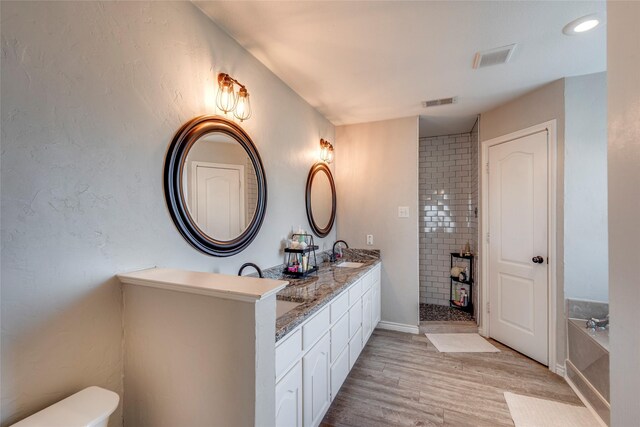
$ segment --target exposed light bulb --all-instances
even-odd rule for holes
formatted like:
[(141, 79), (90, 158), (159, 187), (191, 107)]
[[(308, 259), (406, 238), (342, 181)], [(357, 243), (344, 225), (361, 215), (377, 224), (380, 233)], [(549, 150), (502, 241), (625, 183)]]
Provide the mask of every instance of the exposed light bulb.
[(320, 143), (321, 147), (320, 152), (320, 159), (328, 164), (332, 162), (333, 160), (333, 152), (334, 150), (332, 144), (327, 141), (323, 139), (321, 139)]
[(237, 97), (234, 91), (234, 85), (232, 80), (226, 75), (222, 75), (222, 77), (219, 77), (219, 85), (216, 102), (218, 108), (224, 112), (225, 114), (231, 111), (235, 108), (237, 101)]
[(246, 120), (251, 117), (251, 112), (252, 114), (248, 91), (243, 86), (239, 91), (237, 99), (237, 104), (235, 108), (234, 113), (235, 117), (242, 121)]

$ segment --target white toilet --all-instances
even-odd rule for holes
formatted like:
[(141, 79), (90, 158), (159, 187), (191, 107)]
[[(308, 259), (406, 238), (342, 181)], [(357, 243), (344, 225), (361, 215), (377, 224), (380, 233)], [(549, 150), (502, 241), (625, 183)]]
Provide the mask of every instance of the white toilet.
[(110, 416), (118, 406), (119, 400), (118, 394), (100, 387), (92, 386), (70, 396), (34, 414), (11, 426), (12, 427), (106, 427)]

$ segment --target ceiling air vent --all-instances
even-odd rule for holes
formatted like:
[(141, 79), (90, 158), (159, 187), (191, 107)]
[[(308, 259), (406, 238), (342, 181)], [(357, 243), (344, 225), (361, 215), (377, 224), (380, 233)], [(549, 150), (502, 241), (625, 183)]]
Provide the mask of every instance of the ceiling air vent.
[(433, 100), (424, 101), (423, 100), (422, 105), (424, 108), (438, 106), (452, 104), (456, 102), (457, 98), (455, 97), (451, 97), (449, 98), (445, 98)]
[(507, 63), (511, 58), (517, 44), (513, 44), (511, 45), (505, 46), (481, 52), (476, 53), (473, 63), (473, 68), (476, 69), (496, 65)]

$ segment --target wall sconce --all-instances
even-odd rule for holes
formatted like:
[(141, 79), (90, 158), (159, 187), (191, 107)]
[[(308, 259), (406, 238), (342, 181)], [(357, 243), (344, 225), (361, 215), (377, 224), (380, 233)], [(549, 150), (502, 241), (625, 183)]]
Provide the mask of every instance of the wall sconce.
[(331, 143), (330, 142), (323, 139), (321, 139), (320, 142), (321, 149), (320, 153), (320, 157), (322, 161), (326, 162), (328, 164), (332, 162), (334, 153), (334, 149)]
[[(218, 90), (216, 100), (217, 107), (226, 114), (231, 111), (233, 111), (234, 116), (240, 120), (241, 122), (251, 117), (252, 112), (249, 98), (249, 94), (245, 86), (227, 74), (225, 73), (218, 73)], [(237, 94), (234, 89), (236, 83), (240, 88)]]

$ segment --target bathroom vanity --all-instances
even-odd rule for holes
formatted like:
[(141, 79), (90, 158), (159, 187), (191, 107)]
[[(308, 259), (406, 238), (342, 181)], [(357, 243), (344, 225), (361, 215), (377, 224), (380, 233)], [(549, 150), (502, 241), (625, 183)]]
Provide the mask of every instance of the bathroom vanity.
[(276, 386), (275, 390), (276, 408), (276, 426), (292, 426), (303, 427), (318, 426), (379, 321), (380, 321), (381, 268), (379, 252), (349, 250), (348, 260), (357, 262), (342, 261), (321, 264), (318, 275), (302, 280), (294, 280), (276, 296), (281, 301), (300, 303), (276, 320)]
[(124, 424), (159, 427), (181, 425), (286, 426), (318, 426), (380, 318), (380, 259), (378, 251), (353, 251), (348, 252), (348, 262), (322, 263), (317, 274), (301, 279), (283, 279), (280, 267), (265, 271), (265, 279), (157, 268), (119, 275), (123, 287), (124, 309)]

